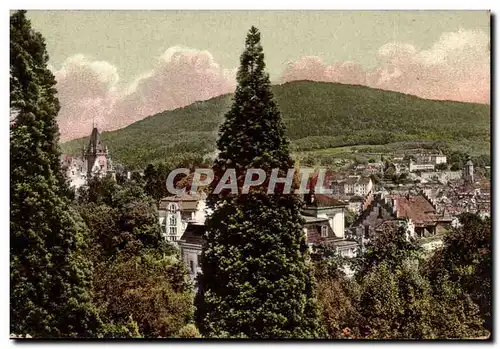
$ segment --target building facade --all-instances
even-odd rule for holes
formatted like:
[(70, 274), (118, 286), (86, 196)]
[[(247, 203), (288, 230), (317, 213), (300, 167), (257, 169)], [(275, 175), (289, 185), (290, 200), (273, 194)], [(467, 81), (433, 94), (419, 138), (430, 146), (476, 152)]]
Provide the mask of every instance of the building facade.
[(332, 195), (345, 195), (354, 196), (352, 195), (364, 196), (368, 195), (373, 189), (373, 182), (370, 177), (353, 176), (341, 181), (339, 179), (331, 182)]
[(159, 209), (159, 221), (162, 232), (167, 241), (168, 241), (174, 245), (178, 245), (178, 243), (189, 224), (204, 224), (207, 213), (207, 210), (204, 195), (196, 194), (185, 194), (166, 197), (160, 200)]

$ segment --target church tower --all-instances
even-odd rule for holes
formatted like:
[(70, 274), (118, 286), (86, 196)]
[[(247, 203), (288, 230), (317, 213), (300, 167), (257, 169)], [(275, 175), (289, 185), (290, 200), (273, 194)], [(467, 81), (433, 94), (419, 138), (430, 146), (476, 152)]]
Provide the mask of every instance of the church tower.
[(92, 132), (90, 136), (88, 145), (84, 150), (83, 159), (86, 170), (86, 175), (88, 179), (95, 175), (102, 177), (107, 175), (109, 173), (114, 174), (114, 171), (107, 147), (101, 140), (101, 136), (97, 128), (94, 125)]
[(464, 169), (463, 170), (463, 179), (468, 183), (474, 183), (474, 169), (473, 162), (470, 160), (468, 160), (465, 165)]

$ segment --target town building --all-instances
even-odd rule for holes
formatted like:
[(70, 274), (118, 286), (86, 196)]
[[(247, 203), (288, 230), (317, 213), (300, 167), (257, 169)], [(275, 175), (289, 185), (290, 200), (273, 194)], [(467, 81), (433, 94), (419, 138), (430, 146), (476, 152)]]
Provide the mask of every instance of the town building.
[(409, 162), (409, 172), (424, 171), (434, 171), (437, 165), (442, 164), (447, 164), (447, 157), (442, 154), (419, 154), (417, 155), (411, 155)]
[(332, 181), (330, 186), (333, 195), (346, 195), (353, 196), (351, 195), (365, 196), (369, 194), (373, 189), (374, 184), (370, 177), (352, 176), (344, 180), (338, 180)]
[(201, 273), (201, 268), (200, 259), (202, 251), (202, 248), (205, 242), (204, 234), (206, 229), (205, 225), (201, 224), (188, 224), (181, 238), (178, 242), (181, 250), (181, 255), (182, 259), (187, 267), (191, 280), (195, 281), (194, 280), (199, 273)]
[(435, 172), (437, 171), (433, 171), (431, 172), (423, 172), (418, 175), (412, 174), (411, 178), (414, 179), (418, 179), (428, 181), (437, 181), (442, 183), (446, 183), (452, 180), (456, 180), (460, 179), (463, 175), (461, 171), (443, 171)]
[(375, 233), (375, 229), (386, 221), (399, 220), (404, 220), (411, 223), (414, 227), (415, 236), (421, 237), (433, 235), (440, 233), (444, 229), (448, 229), (452, 221), (452, 217), (448, 214), (439, 214), (437, 210), (437, 206), (433, 199), (429, 197), (423, 192), (418, 195), (401, 195), (385, 196), (379, 195), (361, 215), (357, 219), (353, 225), (357, 230), (358, 234), (364, 234), (365, 238), (369, 238), (371, 234)]
[(445, 155), (441, 154), (435, 154), (431, 155), (431, 162), (435, 164), (435, 165), (442, 164), (442, 163), (445, 164), (447, 163), (447, 158)]
[(434, 171), (435, 169), (435, 165), (434, 163), (422, 162), (416, 162), (412, 159), (410, 157), (409, 164), (409, 170), (410, 172), (423, 171)]
[(160, 226), (163, 234), (167, 241), (176, 246), (184, 233), (189, 224), (199, 224), (203, 225), (205, 221), (207, 213), (207, 209), (205, 201), (206, 195), (204, 194), (192, 193), (188, 193), (181, 195), (176, 195), (165, 197), (160, 200), (158, 213)]

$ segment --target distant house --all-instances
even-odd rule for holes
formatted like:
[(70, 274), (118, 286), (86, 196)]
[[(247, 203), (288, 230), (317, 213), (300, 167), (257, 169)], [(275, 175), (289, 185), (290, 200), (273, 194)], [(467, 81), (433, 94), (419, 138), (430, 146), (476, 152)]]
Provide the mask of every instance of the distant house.
[(344, 182), (344, 190), (345, 190), (344, 194), (349, 195), (355, 195), (356, 193), (357, 185), (359, 178), (357, 177), (348, 177)]
[(362, 211), (363, 205), (365, 201), (365, 198), (361, 196), (357, 195), (351, 197), (350, 198), (348, 202), (348, 209), (352, 212), (357, 214), (358, 213)]
[(426, 163), (428, 162), (421, 163), (413, 161), (413, 159), (410, 159), (409, 164), (409, 170), (410, 172), (423, 171), (434, 171), (435, 169), (435, 164), (433, 163)]
[(372, 190), (373, 186), (373, 182), (370, 177), (361, 177), (358, 182), (355, 188), (355, 195), (359, 195), (364, 196), (368, 195)]
[(462, 176), (462, 172), (460, 171), (443, 171), (437, 172), (431, 171), (433, 172), (422, 172), (419, 177), (411, 177), (414, 178), (419, 178), (427, 181), (431, 180), (440, 181), (438, 182), (446, 183), (451, 180), (457, 180), (461, 178)]
[[(346, 208), (346, 204), (327, 195), (316, 195), (312, 194), (305, 198), (306, 204), (302, 213), (305, 223), (303, 227), (308, 245), (327, 244), (334, 246), (341, 255), (347, 257), (352, 257), (356, 255), (359, 246), (357, 242), (345, 239), (344, 228), (345, 223), (344, 218), (344, 212)], [(188, 224), (181, 237), (178, 241), (181, 251), (182, 258), (188, 267), (190, 275), (193, 280), (200, 271), (200, 257), (204, 241), (205, 225), (193, 222)]]
[(440, 164), (446, 164), (447, 160), (446, 156), (442, 154), (424, 154), (415, 156), (415, 161), (410, 157), (409, 166), (409, 172), (424, 171), (434, 171), (436, 166)]
[(333, 196), (334, 195), (354, 195), (365, 196), (369, 194), (373, 189), (373, 182), (370, 177), (351, 176), (342, 181), (338, 180), (332, 181), (331, 186)]
[(363, 212), (353, 225), (358, 228), (359, 234), (364, 234), (365, 237), (369, 237), (369, 232), (375, 232), (376, 228), (386, 221), (399, 220), (405, 220), (411, 222), (414, 226), (415, 234), (420, 237), (434, 235), (444, 228), (448, 228), (452, 220), (451, 216), (443, 214), (438, 214), (436, 204), (429, 197), (422, 193), (418, 195), (405, 195), (389, 197), (384, 197), (380, 196), (372, 201), (368, 208)]
[(446, 164), (447, 162), (447, 158), (445, 155), (441, 154), (434, 154), (432, 155), (431, 156), (431, 162), (435, 164), (436, 165), (443, 163)]
[(333, 182), (332, 180), (331, 186), (332, 194), (338, 196), (344, 195), (345, 193), (344, 185), (344, 181), (340, 180), (334, 180)]
[(190, 223), (199, 224), (204, 224), (207, 212), (205, 201), (205, 195), (194, 194), (189, 194), (177, 195), (166, 197), (160, 200), (159, 209), (158, 211), (160, 226), (165, 237), (168, 241), (176, 245), (181, 238)]

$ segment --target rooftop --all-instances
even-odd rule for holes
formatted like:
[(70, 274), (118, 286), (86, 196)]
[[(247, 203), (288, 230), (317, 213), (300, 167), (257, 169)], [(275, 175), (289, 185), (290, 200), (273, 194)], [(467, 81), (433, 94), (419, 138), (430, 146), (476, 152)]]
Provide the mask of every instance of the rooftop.
[(302, 216), (305, 220), (306, 224), (315, 223), (319, 223), (328, 221), (328, 218), (324, 218), (309, 216)]
[(396, 201), (396, 206), (398, 214), (398, 218), (408, 218), (412, 220), (416, 225), (424, 224), (428, 224), (434, 222), (436, 217), (435, 216), (436, 210), (428, 200), (424, 197), (420, 195), (415, 196), (401, 196), (395, 197)]
[(331, 196), (324, 194), (313, 194), (305, 197), (306, 205), (308, 207), (336, 207), (345, 206), (347, 205), (343, 202)]
[(189, 211), (196, 210), (198, 206), (198, 202), (205, 199), (199, 194), (183, 194), (181, 195), (175, 195), (163, 198), (160, 200), (159, 207), (160, 209), (164, 210), (168, 209), (168, 205), (171, 203), (178, 203), (181, 211)]
[(180, 240), (188, 244), (192, 244), (202, 246), (205, 242), (205, 240), (203, 236), (206, 229), (205, 225), (201, 224), (193, 224), (189, 223), (187, 227)]

